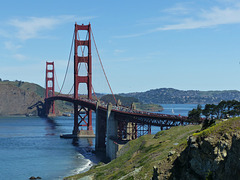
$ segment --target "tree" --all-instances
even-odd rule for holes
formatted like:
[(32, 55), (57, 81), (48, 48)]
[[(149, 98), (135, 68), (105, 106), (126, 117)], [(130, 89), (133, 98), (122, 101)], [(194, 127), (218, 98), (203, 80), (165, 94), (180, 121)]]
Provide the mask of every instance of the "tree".
[[(202, 131), (203, 130), (209, 127), (213, 124), (215, 124), (215, 114), (218, 118), (219, 114), (219, 110), (217, 106), (218, 105), (212, 104), (206, 104), (204, 110), (203, 108), (202, 114), (206, 116), (206, 118), (203, 123), (202, 127)], [(210, 117), (211, 115), (211, 119)]]
[(226, 105), (226, 101), (222, 100), (224, 101), (222, 101), (217, 105), (219, 112), (219, 118), (218, 116), (219, 119), (224, 118), (225, 114)]
[(189, 110), (188, 117), (188, 118), (194, 121), (199, 121), (201, 117), (202, 109), (201, 105), (198, 105), (197, 108), (190, 111)]
[(211, 105), (212, 104), (206, 104), (204, 109), (202, 110), (202, 114), (207, 118), (205, 119), (209, 119), (209, 117), (211, 113), (211, 107), (210, 109)]

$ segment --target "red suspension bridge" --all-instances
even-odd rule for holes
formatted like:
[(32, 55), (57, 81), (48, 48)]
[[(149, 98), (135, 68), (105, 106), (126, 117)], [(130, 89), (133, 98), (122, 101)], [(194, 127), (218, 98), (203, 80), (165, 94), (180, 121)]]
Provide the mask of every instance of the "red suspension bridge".
[[(56, 78), (54, 66), (54, 62), (46, 62), (46, 91), (45, 106), (46, 114), (50, 113), (55, 114), (55, 105), (54, 101), (59, 100), (73, 103), (74, 107), (74, 119), (72, 136), (93, 137), (95, 136), (93, 131), (92, 122), (92, 111), (96, 112), (96, 137), (95, 146), (97, 150), (99, 149), (106, 150), (108, 155), (112, 160), (115, 156), (111, 152), (115, 147), (117, 141), (130, 140), (135, 139), (142, 135), (151, 133), (151, 126), (158, 126), (162, 129), (165, 128), (167, 129), (173, 126), (192, 124), (193, 122), (185, 116), (181, 116), (153, 113), (141, 111), (119, 105), (114, 95), (109, 83), (100, 58), (91, 28), (91, 24), (85, 25), (81, 25), (75, 24), (75, 28), (73, 37), (73, 41), (68, 62), (67, 68), (62, 85), (59, 92), (55, 96), (55, 80)], [(100, 102), (97, 97), (93, 98), (91, 94), (95, 94), (92, 82), (92, 40), (94, 45), (104, 74), (108, 85), (115, 101), (117, 105), (108, 104), (107, 106), (104, 102)], [(72, 48), (74, 43), (74, 83), (72, 88), (74, 91), (73, 95), (63, 95), (62, 92), (63, 87), (66, 80), (66, 76), (69, 67)], [(87, 97), (83, 98), (79, 96), (79, 86), (84, 83), (87, 87)], [(80, 75), (80, 69), (81, 63), (85, 65), (87, 73), (86, 75)], [(83, 31), (87, 32), (86, 39), (80, 39), (79, 35), (79, 31)], [(85, 49), (87, 49), (88, 53), (84, 53)], [(84, 109), (85, 114), (81, 114)], [(199, 123), (201, 122), (194, 122)]]

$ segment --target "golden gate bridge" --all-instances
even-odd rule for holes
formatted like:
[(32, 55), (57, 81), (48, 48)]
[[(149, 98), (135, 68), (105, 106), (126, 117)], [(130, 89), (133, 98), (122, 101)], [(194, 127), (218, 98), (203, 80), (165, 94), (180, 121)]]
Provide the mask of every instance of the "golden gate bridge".
[[(70, 55), (69, 58), (67, 68), (62, 85), (59, 92), (55, 94), (55, 71), (54, 62), (46, 62), (46, 82), (45, 105), (45, 114), (55, 114), (55, 100), (65, 101), (73, 103), (74, 109), (74, 118), (72, 134), (64, 137), (95, 137), (95, 146), (96, 150), (106, 150), (107, 154), (112, 160), (116, 157), (112, 152), (112, 149), (117, 149), (113, 146), (117, 146), (116, 142), (132, 140), (146, 134), (151, 134), (151, 126), (157, 126), (161, 128), (161, 130), (171, 128), (169, 127), (190, 124), (198, 124), (202, 122), (193, 122), (186, 116), (182, 116), (154, 113), (146, 112), (127, 107), (122, 106), (118, 104), (108, 80), (97, 48), (93, 33), (91, 29), (91, 24), (85, 25), (79, 25), (75, 23), (75, 26), (71, 50), (74, 49), (74, 82), (69, 94), (66, 95), (62, 94), (62, 90), (65, 83), (70, 61)], [(115, 105), (102, 103), (96, 96), (94, 90), (92, 83), (92, 40), (96, 49), (99, 61), (108, 85), (116, 104)], [(87, 97), (85, 98), (79, 96), (79, 85), (86, 84), (87, 86)], [(92, 114), (93, 110), (96, 114), (96, 131), (94, 135), (92, 124)], [(87, 73), (86, 75), (80, 75), (80, 69), (81, 63), (85, 65)], [(80, 39), (79, 31), (86, 31), (86, 39)], [(75, 91), (72, 95), (70, 93), (72, 89)], [(85, 49), (87, 49), (87, 53), (84, 53)], [(96, 97), (92, 98), (93, 93)], [(84, 114), (80, 111), (84, 110)]]

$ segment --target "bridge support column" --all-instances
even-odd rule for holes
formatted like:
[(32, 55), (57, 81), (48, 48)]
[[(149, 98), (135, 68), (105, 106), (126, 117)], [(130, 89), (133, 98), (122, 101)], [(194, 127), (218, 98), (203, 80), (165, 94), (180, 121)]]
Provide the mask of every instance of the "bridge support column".
[[(87, 130), (86, 130), (81, 129), (80, 131), (79, 127), (82, 127), (81, 123), (84, 121), (85, 122), (86, 122), (85, 119), (86, 115), (87, 116), (89, 117), (87, 118), (92, 117), (92, 114), (88, 114), (93, 112), (90, 110), (88, 110), (87, 115), (86, 113), (84, 117), (82, 117), (80, 113), (81, 109), (79, 109), (79, 105), (75, 102), (74, 103), (74, 125), (72, 133), (73, 136), (87, 138), (94, 138), (95, 136), (94, 132), (93, 131), (92, 126), (91, 124), (91, 129), (88, 128), (90, 126), (87, 126), (88, 124), (86, 125), (87, 127)], [(80, 121), (78, 120), (81, 119)]]
[[(92, 100), (92, 65), (91, 44), (91, 25), (81, 25), (75, 24), (75, 29), (74, 33), (75, 37), (74, 44), (74, 99), (79, 99), (79, 92), (78, 92), (80, 83), (81, 84), (86, 84), (87, 86), (87, 91), (88, 99)], [(79, 127), (80, 125), (81, 127), (86, 126), (87, 130), (81, 130), (79, 136), (84, 137), (88, 136), (92, 136), (94, 135), (92, 127), (92, 112), (91, 108), (86, 110), (86, 115), (85, 117), (80, 117), (79, 114), (78, 110), (75, 108), (74, 113), (75, 113), (74, 117), (74, 121), (77, 125), (77, 122)], [(79, 64), (83, 64), (86, 66), (87, 70), (87, 75), (81, 75), (79, 67)], [(85, 31), (87, 34), (88, 40), (80, 39), (79, 35), (79, 31)], [(87, 47), (88, 53), (87, 57), (83, 52), (79, 52), (80, 48), (79, 47), (83, 48)], [(78, 132), (77, 131), (75, 127), (74, 129), (74, 133)], [(79, 117), (81, 118), (79, 123), (78, 118)]]
[(106, 135), (106, 115), (102, 113), (104, 112), (99, 109), (99, 107), (100, 101), (97, 101), (96, 106), (96, 129), (95, 146), (95, 150), (100, 151), (105, 151), (106, 149), (105, 141)]
[(114, 117), (114, 113), (110, 111), (112, 110), (112, 104), (110, 103), (109, 102), (107, 109), (107, 134), (106, 151), (106, 156), (112, 160), (116, 158), (116, 154), (118, 150), (118, 146), (116, 142), (115, 141), (117, 140), (118, 122)]
[(72, 134), (77, 136), (79, 132), (78, 116), (78, 104), (76, 103), (74, 103), (74, 125)]
[[(45, 98), (51, 97), (55, 95), (55, 87), (54, 83), (55, 81), (54, 74), (55, 76), (54, 69), (54, 62), (46, 62), (46, 76), (45, 80), (46, 86), (45, 84), (46, 89), (45, 94)], [(46, 115), (48, 115), (50, 111), (52, 115), (55, 115), (55, 105), (54, 101), (52, 102), (48, 104), (47, 103), (46, 110)]]
[(127, 125), (127, 140), (132, 140), (137, 139), (137, 124), (135, 123), (129, 122)]

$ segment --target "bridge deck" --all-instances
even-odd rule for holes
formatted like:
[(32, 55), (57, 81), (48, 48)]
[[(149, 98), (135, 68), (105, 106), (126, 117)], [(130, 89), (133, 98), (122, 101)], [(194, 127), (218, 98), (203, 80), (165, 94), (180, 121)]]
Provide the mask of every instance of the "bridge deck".
[[(152, 113), (144, 111), (130, 109), (130, 108), (122, 106), (112, 106), (112, 110), (119, 118), (116, 119), (121, 120), (121, 118), (127, 119), (130, 121), (132, 121), (140, 123), (149, 123), (156, 126), (161, 126), (164, 124), (169, 126), (173, 126), (178, 125), (175, 123), (180, 123), (184, 124), (185, 123), (189, 124), (190, 123), (194, 123), (198, 124), (202, 121), (198, 122), (194, 122), (192, 121), (186, 116), (173, 115), (156, 113)], [(86, 98), (73, 99), (75, 98), (68, 96), (63, 96), (57, 95), (59, 96), (53, 96), (45, 99), (46, 102), (52, 102), (50, 101), (60, 100), (79, 104), (79, 105), (93, 110), (96, 111), (96, 107), (97, 101), (95, 100), (90, 100)], [(103, 111), (107, 111), (107, 106), (108, 105), (101, 101), (98, 108)]]

